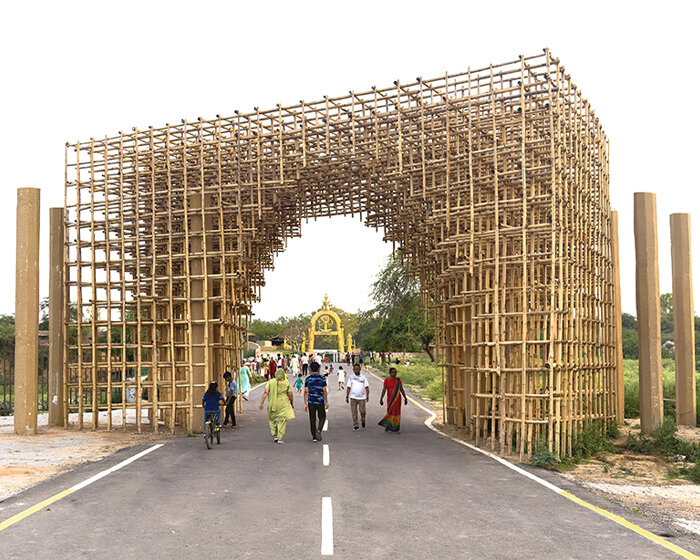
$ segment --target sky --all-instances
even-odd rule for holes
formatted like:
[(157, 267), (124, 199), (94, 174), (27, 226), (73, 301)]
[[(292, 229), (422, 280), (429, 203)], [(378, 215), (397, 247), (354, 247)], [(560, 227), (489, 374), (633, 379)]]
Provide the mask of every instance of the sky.
[[(0, 6), (0, 107), (3, 112), (0, 139), (0, 230), (4, 238), (0, 252), (7, 274), (0, 275), (0, 313), (13, 313), (16, 210), (16, 188), (41, 187), (41, 297), (48, 295), (48, 208), (63, 205), (64, 142), (109, 136), (132, 127), (162, 126), (166, 123), (268, 107), (378, 86), (461, 71), (540, 52), (546, 46), (559, 57), (600, 118), (610, 142), (612, 204), (620, 212), (622, 310), (636, 315), (634, 277), (633, 192), (656, 192), (657, 200), (661, 292), (671, 292), (669, 213), (691, 212), (694, 265), (700, 268), (700, 180), (696, 168), (700, 153), (700, 125), (697, 21), (700, 13), (699, 2), (448, 2), (440, 1), (267, 2), (159, 1), (63, 2), (3, 2)], [(334, 304), (350, 311), (369, 307), (368, 289), (390, 250), (378, 233), (347, 217), (310, 223), (278, 258), (254, 311), (263, 320), (317, 310), (325, 292)], [(298, 265), (309, 252), (319, 256), (325, 265), (311, 276)], [(700, 302), (700, 275), (696, 273), (695, 300)], [(350, 258), (339, 259), (345, 248)]]

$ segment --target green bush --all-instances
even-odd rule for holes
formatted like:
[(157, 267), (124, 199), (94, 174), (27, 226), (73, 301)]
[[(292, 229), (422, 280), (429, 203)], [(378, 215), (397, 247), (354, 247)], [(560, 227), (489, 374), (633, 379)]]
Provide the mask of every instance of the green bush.
[(646, 454), (653, 454), (665, 457), (672, 457), (678, 455), (684, 456), (686, 461), (691, 462), (700, 462), (700, 443), (692, 443), (680, 438), (676, 434), (676, 427), (675, 420), (671, 417), (666, 417), (662, 425), (658, 427), (651, 433), (649, 437), (642, 435), (629, 434), (627, 440), (627, 448), (635, 452)]
[(560, 461), (556, 454), (545, 449), (536, 452), (531, 457), (530, 462), (532, 465), (550, 470), (558, 470)]
[(693, 482), (700, 485), (700, 460), (697, 460), (692, 468), (688, 470), (688, 478)]
[(609, 426), (604, 427), (599, 423), (594, 423), (587, 426), (577, 435), (575, 440), (572, 445), (572, 449), (571, 458), (575, 460), (587, 459), (599, 452), (609, 452), (615, 450), (611, 440), (611, 435)]

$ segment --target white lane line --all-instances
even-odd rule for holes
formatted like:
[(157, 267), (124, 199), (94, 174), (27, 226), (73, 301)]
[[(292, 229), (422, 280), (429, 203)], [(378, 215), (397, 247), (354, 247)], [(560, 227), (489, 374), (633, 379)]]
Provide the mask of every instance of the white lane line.
[(324, 431), (328, 431), (328, 419), (326, 419), (324, 423), (323, 430)]
[(327, 444), (323, 444), (323, 465), (325, 466), (329, 466), (330, 460), (330, 456), (329, 445)]
[(324, 556), (329, 556), (334, 554), (333, 533), (333, 520), (332, 503), (330, 497), (322, 497), (322, 531), (321, 554)]
[(147, 454), (163, 446), (165, 444), (157, 444), (123, 461), (116, 465), (101, 472), (70, 488), (70, 490), (76, 491), (81, 489), (112, 473), (137, 460)]
[(93, 476), (41, 502), (1, 522), (0, 523), (0, 532), (41, 510), (47, 506), (79, 490), (117, 470), (127, 465), (149, 453), (163, 446), (165, 444), (157, 444), (112, 467)]

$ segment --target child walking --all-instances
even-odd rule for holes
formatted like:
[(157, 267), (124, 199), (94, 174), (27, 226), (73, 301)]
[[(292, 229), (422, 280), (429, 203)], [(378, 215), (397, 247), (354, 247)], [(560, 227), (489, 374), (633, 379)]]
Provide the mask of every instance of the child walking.
[(339, 366), (338, 372), (337, 372), (339, 388), (338, 390), (343, 390), (345, 386), (345, 371), (344, 371), (342, 366)]
[(296, 383), (295, 381), (295, 386), (299, 395), (301, 395), (304, 382), (303, 381), (302, 375), (300, 372), (297, 376)]

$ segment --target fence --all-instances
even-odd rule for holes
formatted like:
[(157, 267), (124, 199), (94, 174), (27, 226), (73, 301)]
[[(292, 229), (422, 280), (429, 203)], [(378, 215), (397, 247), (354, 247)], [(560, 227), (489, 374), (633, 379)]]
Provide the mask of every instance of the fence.
[[(9, 415), (13, 414), (14, 408), (14, 357), (2, 357), (0, 360), (0, 415)], [(38, 378), (38, 409), (40, 412), (48, 410), (48, 355), (39, 355)]]

